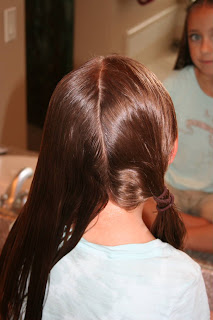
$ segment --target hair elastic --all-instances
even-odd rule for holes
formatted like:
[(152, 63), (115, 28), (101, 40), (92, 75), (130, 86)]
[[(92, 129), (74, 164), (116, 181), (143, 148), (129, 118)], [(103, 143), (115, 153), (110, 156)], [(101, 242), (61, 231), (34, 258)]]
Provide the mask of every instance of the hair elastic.
[(156, 209), (157, 207), (158, 212), (163, 212), (171, 207), (174, 203), (174, 195), (168, 190), (166, 186), (164, 186), (164, 190), (162, 194), (159, 196), (153, 196), (153, 197), (157, 204)]

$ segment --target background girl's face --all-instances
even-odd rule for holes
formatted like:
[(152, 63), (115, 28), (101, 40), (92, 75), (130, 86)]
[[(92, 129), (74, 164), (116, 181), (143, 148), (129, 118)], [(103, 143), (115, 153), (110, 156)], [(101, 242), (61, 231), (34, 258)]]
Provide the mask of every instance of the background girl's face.
[(207, 76), (213, 76), (213, 6), (205, 6), (200, 7), (195, 7), (189, 15), (188, 22), (188, 29), (187, 27), (188, 37), (189, 49), (192, 61), (201, 73)]

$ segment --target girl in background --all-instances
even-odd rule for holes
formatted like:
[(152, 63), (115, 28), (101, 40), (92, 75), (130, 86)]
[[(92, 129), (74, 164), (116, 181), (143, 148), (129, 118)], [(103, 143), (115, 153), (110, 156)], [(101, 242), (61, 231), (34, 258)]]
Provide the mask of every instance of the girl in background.
[(177, 155), (174, 161), (169, 167), (166, 177), (167, 185), (170, 191), (174, 193), (177, 207), (183, 212), (182, 216), (186, 225), (188, 233), (186, 240), (186, 246), (191, 249), (213, 252), (213, 144), (213, 0), (198, 0), (191, 1), (187, 11), (184, 29), (180, 48), (177, 60), (174, 68), (175, 70), (164, 83), (173, 101), (177, 117), (179, 131), (178, 142), (178, 150)]
[[(95, 58), (64, 77), (55, 89), (49, 105), (38, 162), (27, 202), (12, 228), (4, 247), (0, 259), (0, 319), (35, 319), (54, 320), (59, 319), (92, 320), (96, 319), (107, 320), (141, 319), (152, 320), (177, 320), (184, 319), (209, 320), (209, 309), (205, 287), (199, 265), (179, 249), (183, 247), (185, 228), (174, 205), (174, 197), (165, 186), (164, 175), (176, 152), (177, 126), (173, 104), (167, 92), (154, 75), (139, 63), (128, 58), (113, 56)], [(158, 214), (150, 232), (143, 221), (143, 210), (144, 202), (151, 197), (155, 198)]]
[(177, 116), (179, 131), (179, 147), (176, 159), (169, 168), (166, 179), (170, 189), (175, 194), (176, 204), (183, 212), (204, 218), (201, 220), (190, 219), (190, 216), (186, 217), (188, 229), (196, 224), (195, 229), (189, 230), (189, 239), (196, 250), (204, 245), (207, 251), (213, 252), (213, 146), (213, 0), (198, 0), (192, 2), (188, 8), (186, 18), (183, 36), (181, 45), (174, 72), (165, 84), (172, 98), (175, 108)]

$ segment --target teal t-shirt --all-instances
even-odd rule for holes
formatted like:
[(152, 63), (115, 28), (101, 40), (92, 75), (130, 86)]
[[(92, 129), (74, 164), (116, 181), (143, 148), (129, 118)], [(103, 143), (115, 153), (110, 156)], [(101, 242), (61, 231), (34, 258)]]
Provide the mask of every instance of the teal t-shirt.
[(58, 262), (51, 271), (49, 287), (47, 291), (43, 312), (42, 320), (144, 320), (209, 320), (209, 306), (200, 266), (187, 255), (158, 239), (144, 244), (131, 244), (115, 246), (104, 246), (91, 243), (82, 238), (76, 247)]
[(166, 181), (176, 189), (187, 190), (185, 189), (198, 190), (213, 193), (213, 98), (205, 94), (200, 87), (196, 78), (193, 66), (188, 66), (179, 71), (173, 71), (171, 75), (164, 83), (173, 101), (177, 117), (179, 134), (179, 142), (178, 151), (174, 162), (170, 165), (166, 175)]

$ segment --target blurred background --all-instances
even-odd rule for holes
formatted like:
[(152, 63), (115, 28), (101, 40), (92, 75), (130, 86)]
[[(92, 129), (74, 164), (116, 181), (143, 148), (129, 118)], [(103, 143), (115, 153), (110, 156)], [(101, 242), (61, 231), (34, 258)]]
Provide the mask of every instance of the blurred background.
[(181, 0), (153, 0), (143, 5), (136, 0), (36, 0), (32, 1), (18, 0), (0, 0), (0, 7), (0, 144), (29, 150), (38, 151), (39, 149), (44, 121), (50, 97), (57, 83), (66, 73), (80, 65), (94, 55), (104, 55), (112, 53), (119, 53), (137, 59), (156, 73), (160, 80), (164, 79), (173, 68), (177, 49), (183, 26), (185, 1)]

